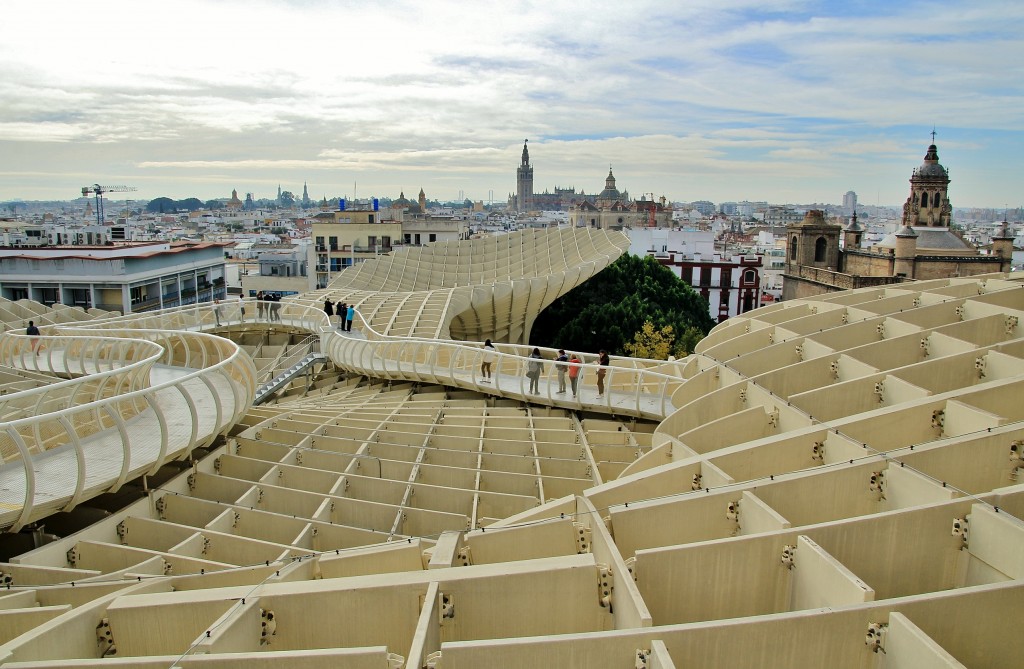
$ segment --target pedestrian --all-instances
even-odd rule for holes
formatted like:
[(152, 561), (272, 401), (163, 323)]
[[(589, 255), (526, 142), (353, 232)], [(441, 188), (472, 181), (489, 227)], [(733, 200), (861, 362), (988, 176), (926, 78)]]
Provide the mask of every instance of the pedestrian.
[(565, 351), (561, 349), (559, 349), (556, 359), (556, 368), (559, 388), (557, 393), (564, 394), (566, 390), (566, 377), (568, 357)]
[(265, 308), (264, 295), (263, 291), (258, 291), (256, 295), (257, 309), (257, 321), (262, 320), (265, 316)]
[(610, 363), (609, 357), (606, 350), (602, 349), (599, 353), (597, 376), (598, 399), (603, 397), (605, 390), (605, 386), (604, 381), (607, 370), (606, 368)]
[(30, 320), (26, 329), (26, 335), (33, 337), (30, 341), (30, 346), (38, 357), (40, 347), (39, 340), (40, 332), (37, 326), (35, 326), (34, 321)]
[(490, 339), (486, 339), (484, 344), (481, 365), (481, 369), (482, 381), (490, 384), (492, 375), (491, 368), (496, 354), (496, 350)]
[(214, 299), (214, 313), (216, 325), (217, 327), (221, 327), (221, 322), (222, 310), (221, 303), (219, 299)]
[(238, 299), (240, 315), (240, 322), (244, 324), (245, 316), (245, 304), (244, 297), (240, 294)]
[(346, 331), (351, 332), (352, 328), (352, 324), (354, 319), (355, 314), (355, 310), (354, 305), (349, 305), (347, 309), (346, 320)]
[(568, 369), (569, 380), (573, 398), (577, 398), (578, 380), (581, 370), (581, 365), (582, 363), (579, 357), (575, 353), (571, 355), (569, 362), (569, 371)]
[(281, 295), (278, 293), (270, 293), (271, 303), (270, 302), (271, 315), (271, 320), (278, 322), (281, 322), (280, 311), (281, 304), (280, 303)]
[(542, 361), (543, 359), (538, 348), (534, 348), (530, 356), (530, 360), (528, 366), (527, 376), (530, 380), (530, 388), (529, 392), (535, 394), (539, 393), (539, 380), (543, 366)]
[(325, 298), (323, 310), (326, 316), (329, 326), (330, 326), (332, 316), (334, 315), (334, 305), (329, 298)]
[(336, 309), (337, 314), (339, 318), (338, 330), (345, 331), (347, 312), (348, 307), (347, 303), (339, 303)]

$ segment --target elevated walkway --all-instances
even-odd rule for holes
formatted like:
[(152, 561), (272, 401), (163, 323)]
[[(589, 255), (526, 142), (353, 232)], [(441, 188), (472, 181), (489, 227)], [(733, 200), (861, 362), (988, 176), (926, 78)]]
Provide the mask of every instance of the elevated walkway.
[(231, 427), (250, 406), (255, 383), (252, 362), (230, 341), (200, 333), (136, 330), (130, 338), (59, 335), (31, 339), (22, 335), (0, 334), (0, 360), (7, 367), (48, 372), (65, 380), (1, 396), (0, 407), (4, 420), (0, 425), (0, 527), (15, 530), (60, 510), (70, 510), (83, 501), (107, 492), (115, 492), (127, 481), (155, 471), (171, 459), (187, 457), (194, 448), (211, 443), (216, 436)]

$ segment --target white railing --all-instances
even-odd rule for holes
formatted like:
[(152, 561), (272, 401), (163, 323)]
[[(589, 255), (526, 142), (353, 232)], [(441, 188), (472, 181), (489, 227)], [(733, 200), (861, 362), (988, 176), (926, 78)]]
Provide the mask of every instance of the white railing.
[[(408, 337), (392, 337), (373, 331), (357, 311), (358, 338), (328, 331), (324, 333), (324, 352), (339, 366), (377, 378), (437, 383), (566, 407), (601, 409), (612, 414), (636, 416), (660, 420), (673, 411), (672, 395), (684, 381), (681, 363), (612, 356), (609, 366), (603, 368), (596, 364), (596, 354), (575, 352), (584, 362), (580, 369), (576, 397), (572, 396), (567, 366), (563, 368), (566, 373), (566, 392), (559, 393), (559, 366), (555, 361), (557, 349), (539, 348), (543, 361), (538, 393), (529, 393), (530, 382), (526, 375), (533, 346), (495, 343), (497, 352), (491, 366), (493, 378), (489, 383), (484, 381), (481, 370), (484, 352), (480, 343)], [(599, 369), (605, 369), (604, 394), (598, 397), (596, 381)]]
[(230, 340), (202, 333), (147, 329), (107, 332), (101, 337), (85, 328), (52, 327), (40, 338), (11, 333), (0, 334), (0, 365), (55, 374), (66, 379), (0, 397), (0, 526), (18, 530), (29, 522), (102, 493), (119, 489), (125, 482), (145, 473), (152, 474), (170, 459), (187, 455), (192, 449), (209, 443), (236, 422), (250, 406), (255, 390), (255, 370), (251, 360)]
[[(606, 371), (604, 395), (598, 397), (596, 382), (598, 369), (596, 353), (566, 350), (579, 356), (582, 361), (577, 396), (573, 399), (567, 377), (565, 393), (559, 393), (558, 367), (554, 361), (558, 351), (548, 348), (540, 348), (544, 361), (538, 394), (530, 394), (526, 372), (533, 346), (496, 343), (493, 383), (485, 383), (480, 372), (483, 352), (479, 342), (389, 336), (373, 330), (357, 309), (353, 337), (335, 330), (319, 302), (304, 303), (292, 300), (278, 303), (281, 324), (305, 329), (320, 336), (324, 353), (341, 368), (377, 378), (437, 383), (570, 408), (602, 410), (609, 413), (661, 420), (673, 411), (672, 395), (685, 380), (683, 363), (612, 356)], [(207, 329), (216, 327), (215, 305), (208, 303), (174, 308), (150, 314), (114, 318), (95, 322), (96, 327), (115, 325), (133, 328), (137, 322), (153, 328)], [(224, 326), (243, 323), (237, 300), (220, 304), (220, 323)], [(245, 300), (245, 323), (275, 324), (266, 316), (259, 320), (255, 300)]]

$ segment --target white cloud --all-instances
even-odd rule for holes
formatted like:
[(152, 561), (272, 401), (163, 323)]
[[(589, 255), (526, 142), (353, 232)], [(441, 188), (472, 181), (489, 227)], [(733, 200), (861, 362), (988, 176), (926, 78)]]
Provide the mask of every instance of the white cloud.
[[(54, 189), (64, 189), (63, 165), (154, 184), (157, 194), (215, 196), (232, 179), (243, 192), (260, 184), (317, 177), (325, 190), (358, 180), (384, 188), (413, 179), (436, 185), (436, 197), (512, 191), (521, 138), (532, 137), (538, 188), (568, 185), (599, 190), (608, 162), (630, 174), (631, 191), (662, 191), (673, 199), (707, 197), (772, 199), (773, 188), (812, 200), (875, 182), (883, 164), (904, 175), (920, 160), (931, 124), (938, 125), (945, 157), (1002, 167), (1003, 178), (981, 180), (961, 201), (1002, 203), (1020, 152), (1024, 69), (1024, 5), (990, 0), (969, 3), (845, 3), (836, 11), (828, 3), (803, 0), (779, 3), (703, 0), (674, 6), (661, 2), (414, 2), (242, 0), (174, 0), (159, 4), (106, 0), (89, 4), (9, 0), (5, 5), (5, 37), (0, 47), (0, 173), (17, 175), (17, 167), (53, 176)], [(25, 179), (2, 176), (0, 198), (24, 196)], [(892, 201), (902, 201), (905, 176), (890, 188)]]

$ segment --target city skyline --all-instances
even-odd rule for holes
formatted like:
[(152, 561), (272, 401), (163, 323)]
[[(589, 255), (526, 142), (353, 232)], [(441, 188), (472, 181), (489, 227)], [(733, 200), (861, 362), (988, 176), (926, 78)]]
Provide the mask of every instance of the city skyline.
[(679, 201), (841, 202), (846, 190), (856, 191), (862, 204), (899, 205), (908, 197), (910, 172), (921, 163), (935, 127), (941, 163), (949, 169), (954, 207), (1017, 207), (1020, 168), (1015, 160), (1024, 150), (1024, 43), (1017, 36), (1024, 25), (1024, 6), (995, 0), (969, 3), (783, 2), (766, 11), (759, 2), (694, 2), (670, 8), (659, 2), (613, 3), (410, 3), (320, 2), (300, 4), (283, 0), (164, 3), (160, 10), (122, 1), (95, 2), (87, 13), (67, 2), (36, 4), (15, 0), (4, 11), (11, 29), (0, 46), (0, 200), (71, 200), (88, 184), (129, 184), (139, 200), (159, 197), (212, 199), (253, 192), (256, 198), (275, 197), (278, 184), (298, 195), (308, 182), (310, 197), (413, 197), (422, 187), (430, 199), (504, 201), (514, 188), (523, 139), (529, 138), (537, 192), (563, 187), (598, 193), (611, 164), (621, 190)]

